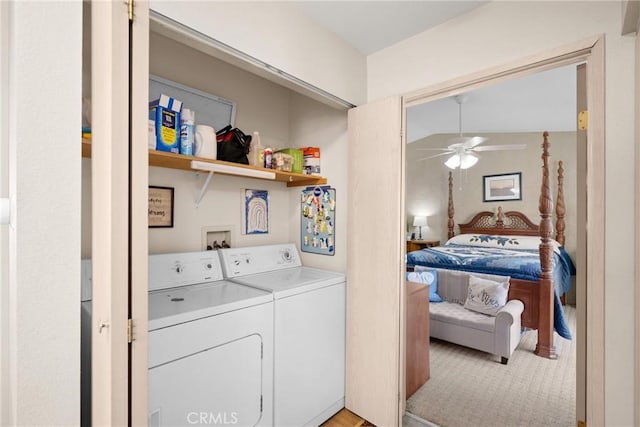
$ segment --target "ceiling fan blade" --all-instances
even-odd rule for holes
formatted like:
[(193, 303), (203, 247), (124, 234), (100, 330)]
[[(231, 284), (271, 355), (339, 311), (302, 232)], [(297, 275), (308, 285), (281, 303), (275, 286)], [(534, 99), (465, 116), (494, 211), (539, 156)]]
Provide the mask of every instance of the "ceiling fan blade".
[(420, 151), (443, 151), (452, 152), (452, 150), (448, 148), (418, 148), (415, 150)]
[(526, 149), (526, 144), (511, 144), (509, 145), (497, 145), (485, 146), (477, 147), (473, 148), (473, 151), (488, 151), (511, 150), (519, 150)]
[(488, 138), (481, 137), (477, 136), (471, 137), (457, 136), (450, 139), (451, 144), (448, 147), (451, 149), (462, 148), (469, 149), (474, 147), (488, 140)]
[(448, 148), (453, 149), (459, 148), (463, 148), (465, 145), (470, 139), (469, 137), (457, 136), (448, 140), (449, 143), (450, 141), (450, 146), (449, 144)]
[(418, 159), (416, 160), (420, 161), (426, 160), (430, 159), (447, 155), (451, 155), (453, 153), (447, 152), (446, 153), (442, 153), (427, 157)]
[(473, 148), (487, 141), (489, 139), (484, 137), (475, 136), (470, 138), (468, 142), (465, 143), (465, 148), (469, 148), (467, 149)]

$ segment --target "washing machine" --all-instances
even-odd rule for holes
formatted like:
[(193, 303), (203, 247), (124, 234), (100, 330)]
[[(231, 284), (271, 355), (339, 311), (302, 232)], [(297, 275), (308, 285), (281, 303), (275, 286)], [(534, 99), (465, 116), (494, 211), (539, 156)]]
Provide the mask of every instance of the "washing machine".
[(92, 292), (92, 265), (90, 259), (83, 259), (81, 262), (81, 370), (80, 374), (81, 378), (81, 427), (91, 427), (91, 340)]
[[(224, 280), (218, 255), (214, 251), (149, 255), (148, 403), (149, 413), (148, 426), (218, 425), (259, 426), (273, 426), (273, 298), (269, 292)], [(81, 353), (82, 425), (91, 426), (91, 261), (82, 261), (82, 340)]]
[(344, 407), (345, 361), (345, 275), (340, 273), (302, 266), (299, 254), (294, 243), (218, 250), (225, 278), (234, 282), (270, 292), (274, 302), (274, 398), (273, 403), (274, 425), (280, 427), (318, 426)]

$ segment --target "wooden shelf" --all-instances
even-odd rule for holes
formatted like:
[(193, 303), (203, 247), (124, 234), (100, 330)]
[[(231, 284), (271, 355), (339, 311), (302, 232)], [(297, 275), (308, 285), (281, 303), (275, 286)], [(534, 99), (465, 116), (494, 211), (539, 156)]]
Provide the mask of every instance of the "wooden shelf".
[[(280, 171), (234, 163), (215, 160), (192, 156), (186, 156), (172, 153), (153, 150), (149, 150), (149, 165), (159, 167), (192, 171), (197, 171), (191, 168), (191, 161), (195, 160), (208, 163), (232, 166), (239, 169), (266, 171), (275, 173), (275, 181), (286, 183), (288, 187), (303, 186), (323, 185), (327, 183), (327, 179), (320, 176), (314, 176)], [(91, 141), (84, 139), (82, 141), (82, 157), (91, 158)], [(256, 179), (271, 180), (266, 178), (259, 178), (242, 175), (241, 171), (239, 174), (232, 173), (214, 172), (217, 174), (233, 176), (241, 176)]]

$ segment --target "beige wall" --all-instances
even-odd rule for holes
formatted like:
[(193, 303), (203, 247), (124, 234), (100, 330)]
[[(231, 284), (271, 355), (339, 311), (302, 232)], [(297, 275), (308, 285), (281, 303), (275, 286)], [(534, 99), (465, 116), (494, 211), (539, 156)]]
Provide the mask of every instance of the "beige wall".
[[(260, 131), (262, 145), (274, 148), (317, 146), (321, 148), (322, 173), (337, 190), (338, 204), (336, 227), (336, 256), (328, 256), (303, 253), (303, 262), (308, 265), (344, 271), (346, 267), (346, 209), (339, 208), (346, 205), (346, 111), (337, 110), (303, 96), (159, 35), (152, 33), (150, 40), (150, 73), (232, 100), (237, 103), (236, 126), (248, 133)], [(206, 177), (205, 173), (150, 167), (149, 185), (174, 187), (175, 191), (174, 227), (149, 229), (149, 253), (162, 253), (201, 250), (203, 228), (230, 226), (235, 246), (245, 246), (292, 242), (299, 246), (299, 195), (302, 187), (287, 188), (285, 184), (263, 180), (215, 175), (198, 207), (194, 204)], [(241, 235), (242, 189), (257, 189), (269, 191), (269, 233), (265, 235)], [(90, 159), (83, 161), (83, 231), (83, 257), (89, 257), (91, 249), (90, 234), (90, 189), (88, 184), (90, 180)], [(185, 67), (171, 64), (190, 64)]]
[(363, 103), (366, 97), (366, 60), (364, 55), (333, 33), (312, 21), (291, 2), (253, 1), (151, 1), (151, 9), (268, 64), (356, 105)]
[(605, 353), (605, 416), (607, 425), (632, 425), (634, 402), (634, 345), (634, 329), (629, 321), (634, 318), (634, 267), (636, 260), (633, 240), (629, 238), (629, 224), (633, 223), (636, 192), (634, 188), (634, 99), (629, 94), (634, 92), (634, 37), (620, 37), (621, 2), (525, 2), (492, 2), (465, 15), (401, 42), (394, 46), (368, 57), (368, 99), (373, 100), (392, 94), (409, 92), (492, 67), (502, 65), (598, 34), (606, 34), (606, 194), (589, 194), (606, 204), (606, 247), (605, 317), (606, 349), (613, 349)]
[[(484, 210), (495, 211), (501, 205), (504, 211), (515, 210), (523, 212), (537, 224), (539, 216), (538, 203), (541, 181), (541, 151), (542, 131), (535, 133), (493, 134), (478, 134), (490, 138), (486, 145), (526, 144), (526, 150), (486, 152), (481, 153), (481, 158), (475, 166), (464, 171), (458, 170), (453, 171), (454, 188), (453, 193), (455, 213), (454, 218), (456, 224), (455, 233), (459, 233), (458, 224), (467, 222), (477, 213)], [(432, 155), (432, 151), (420, 151), (426, 147), (446, 147), (453, 136), (439, 134), (425, 138), (407, 145), (407, 222), (411, 223), (415, 214), (425, 214), (429, 216), (429, 227), (427, 231), (423, 226), (423, 237), (437, 239), (444, 243), (447, 239), (448, 177), (450, 169), (443, 164), (447, 156), (426, 160), (418, 160)], [(565, 247), (575, 260), (576, 229), (574, 220), (576, 209), (576, 134), (572, 132), (557, 132), (550, 135), (551, 147), (550, 151), (551, 183), (555, 201), (557, 182), (557, 162), (561, 159), (564, 163), (565, 174), (566, 232), (567, 239)], [(483, 202), (483, 176), (507, 173), (522, 172), (522, 201)]]
[[(303, 96), (293, 93), (290, 100), (290, 137), (295, 146), (319, 146), (321, 151), (321, 172), (328, 180), (328, 184), (336, 189), (335, 236), (336, 250), (334, 256), (326, 256), (302, 252), (302, 261), (305, 265), (342, 271), (346, 271), (347, 257), (346, 253), (347, 237), (347, 203), (348, 199), (347, 186), (347, 150), (348, 146), (347, 129), (347, 115), (346, 111), (337, 110), (318, 103)], [(299, 217), (300, 203), (299, 190), (292, 190), (289, 207), (290, 241), (295, 242), (299, 248), (300, 236), (300, 221)]]

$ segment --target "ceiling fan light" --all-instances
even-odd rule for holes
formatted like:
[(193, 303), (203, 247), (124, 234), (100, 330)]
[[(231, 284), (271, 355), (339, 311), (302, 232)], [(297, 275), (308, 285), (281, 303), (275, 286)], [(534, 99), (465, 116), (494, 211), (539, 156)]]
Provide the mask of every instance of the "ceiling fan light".
[(459, 167), (461, 163), (460, 156), (461, 155), (455, 154), (448, 159), (445, 163), (446, 166), (451, 169), (455, 169)]
[(479, 159), (478, 157), (474, 155), (469, 153), (466, 153), (461, 155), (460, 166), (461, 169), (467, 169), (473, 166), (477, 163)]

